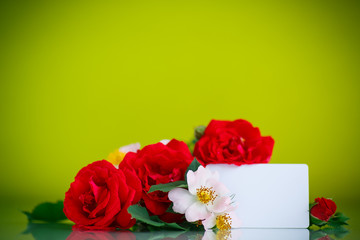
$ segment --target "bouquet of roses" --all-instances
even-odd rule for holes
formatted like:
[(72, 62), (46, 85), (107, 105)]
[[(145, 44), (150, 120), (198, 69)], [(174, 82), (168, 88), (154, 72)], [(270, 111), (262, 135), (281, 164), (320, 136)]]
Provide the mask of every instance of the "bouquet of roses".
[(107, 160), (97, 161), (81, 169), (65, 195), (64, 206), (65, 215), (75, 223), (74, 229), (104, 229), (108, 230), (119, 229), (169, 228), (184, 229), (190, 229), (202, 227), (209, 228), (229, 229), (237, 224), (237, 220), (233, 213), (236, 206), (233, 202), (231, 193), (219, 180), (218, 174), (203, 167), (211, 163), (225, 163), (239, 165), (257, 163), (267, 163), (270, 159), (274, 143), (272, 137), (264, 137), (260, 135), (260, 131), (245, 120), (227, 121), (213, 121), (206, 127), (198, 127), (195, 132), (196, 137), (193, 155), (186, 143), (174, 139), (170, 141), (166, 140), (140, 148), (140, 144), (134, 144), (123, 147), (109, 155)]
[[(234, 213), (237, 204), (233, 202), (233, 195), (219, 180), (218, 172), (213, 172), (205, 167), (209, 164), (234, 164), (240, 166), (244, 164), (269, 163), (275, 142), (271, 136), (261, 136), (260, 131), (246, 120), (224, 121), (212, 120), (207, 127), (201, 126), (195, 129), (195, 139), (189, 145), (176, 139), (166, 140), (140, 148), (138, 143), (122, 147), (109, 155), (106, 160), (96, 161), (81, 169), (65, 195), (64, 203), (52, 204), (48, 203), (40, 205), (31, 213), (26, 212), (29, 219), (34, 220), (56, 221), (66, 218), (74, 222), (73, 229), (88, 230), (104, 230), (127, 229), (135, 231), (158, 229), (215, 229), (226, 230), (241, 226)], [(320, 203), (311, 209), (312, 217), (324, 223), (322, 216), (317, 209), (324, 204)], [(59, 207), (63, 208), (63, 212), (59, 213)]]

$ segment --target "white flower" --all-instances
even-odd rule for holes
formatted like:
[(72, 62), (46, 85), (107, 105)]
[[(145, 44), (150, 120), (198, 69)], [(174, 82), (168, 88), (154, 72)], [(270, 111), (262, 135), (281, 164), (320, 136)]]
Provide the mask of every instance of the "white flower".
[(216, 231), (216, 233), (211, 230), (205, 230), (204, 234), (201, 240), (222, 240), (239, 239), (237, 238), (233, 238), (231, 230), (222, 230)]
[(119, 152), (126, 153), (131, 152), (135, 152), (135, 153), (139, 150), (141, 146), (140, 147), (140, 143), (133, 143), (135, 144), (131, 144), (124, 146), (123, 146), (119, 148)]
[(194, 222), (200, 220), (204, 220), (208, 218), (213, 214), (226, 212), (227, 210), (231, 208), (231, 198), (227, 195), (229, 191), (219, 180), (219, 176), (217, 172), (214, 173), (202, 166), (200, 166), (196, 172), (188, 171), (187, 176), (188, 190), (181, 188), (176, 188), (170, 191), (168, 196), (173, 203), (173, 210), (178, 213), (185, 214), (185, 217), (188, 222)]
[(164, 139), (159, 142), (165, 145), (166, 145), (171, 141), (167, 139)]
[(208, 218), (203, 221), (202, 222), (203, 225), (205, 229), (210, 229), (214, 227), (215, 226), (220, 230), (229, 230), (232, 228), (237, 228), (241, 226), (240, 221), (237, 217), (235, 213), (235, 207), (232, 206), (227, 209), (227, 212), (217, 213), (212, 213)]
[(211, 230), (205, 230), (204, 234), (201, 240), (216, 240), (217, 238), (216, 239), (216, 234)]

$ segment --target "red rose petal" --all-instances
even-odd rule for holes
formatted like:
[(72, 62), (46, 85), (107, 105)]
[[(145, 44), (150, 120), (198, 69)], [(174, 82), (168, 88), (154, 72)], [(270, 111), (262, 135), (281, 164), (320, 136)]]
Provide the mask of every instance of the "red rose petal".
[(258, 128), (253, 127), (252, 124), (245, 120), (228, 121), (220, 121), (212, 120), (207, 127), (203, 135), (195, 145), (193, 154), (201, 164), (205, 165), (213, 163), (217, 163), (234, 164), (239, 166), (244, 164), (265, 163), (269, 162), (272, 152), (274, 144), (274, 140), (270, 137), (262, 137)]
[(127, 212), (127, 208), (130, 203), (134, 201), (134, 197), (141, 194), (141, 189), (139, 186), (139, 182), (133, 189), (134, 184), (126, 184), (127, 178), (121, 169), (117, 169), (110, 163), (104, 160), (92, 163), (80, 170), (76, 177), (74, 182), (70, 185), (70, 189), (65, 193), (64, 208), (64, 213), (70, 220), (76, 223), (73, 228), (75, 229), (98, 230), (114, 230), (116, 225), (114, 225), (117, 215), (121, 212)]

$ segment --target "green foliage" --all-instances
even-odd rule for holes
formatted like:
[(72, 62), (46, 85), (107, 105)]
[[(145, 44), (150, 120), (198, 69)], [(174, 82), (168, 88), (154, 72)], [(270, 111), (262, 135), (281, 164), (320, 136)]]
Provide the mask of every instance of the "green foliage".
[(332, 216), (328, 222), (328, 225), (334, 227), (338, 227), (344, 225), (348, 225), (347, 222), (350, 219), (342, 213), (340, 212), (339, 212), (337, 213), (333, 216)]
[(150, 226), (149, 230), (155, 230), (158, 228), (164, 228), (182, 230), (187, 230), (175, 223), (167, 223), (163, 222), (156, 216), (149, 216), (148, 212), (147, 212), (146, 208), (142, 207), (138, 205), (133, 205), (128, 208), (129, 215), (130, 214), (138, 221), (149, 225)]
[(138, 221), (148, 224), (152, 226), (159, 227), (163, 226), (164, 224), (160, 222), (153, 221), (150, 217), (146, 209), (147, 208), (142, 207), (138, 205), (133, 205), (128, 208), (128, 213), (132, 215), (132, 217), (136, 219)]
[(321, 227), (319, 226), (323, 226), (327, 224), (327, 222), (321, 220), (311, 215), (310, 216), (310, 225), (315, 225)]
[[(21, 234), (31, 234), (32, 238), (28, 235), (29, 239), (40, 240), (62, 240), (67, 239), (67, 237), (71, 234), (72, 230), (72, 224), (53, 222), (54, 223), (38, 222), (28, 222), (27, 229)], [(15, 238), (18, 239), (23, 239), (21, 238)]]
[(52, 222), (56, 222), (67, 219), (63, 211), (64, 205), (63, 206), (63, 201), (59, 201), (56, 203), (45, 202), (38, 205), (34, 208), (32, 212), (23, 211), (23, 213), (27, 216), (29, 221), (37, 221)]
[(165, 184), (160, 184), (151, 186), (151, 187), (148, 192), (149, 193), (156, 191), (168, 192), (173, 189), (178, 187), (183, 188), (187, 188), (187, 185), (185, 181), (174, 181), (176, 182), (172, 182)]
[(334, 228), (339, 227), (343, 225), (348, 225), (347, 222), (350, 219), (342, 213), (338, 212), (335, 215), (330, 218), (328, 222), (326, 222), (314, 217), (315, 216), (310, 215), (310, 225), (315, 225), (321, 227), (327, 225)]
[[(349, 232), (345, 227), (341, 226), (334, 228), (326, 228), (315, 230), (310, 230), (310, 240), (317, 240), (327, 236), (335, 237), (336, 239), (340, 239), (346, 236)], [(329, 238), (332, 239), (334, 238)]]

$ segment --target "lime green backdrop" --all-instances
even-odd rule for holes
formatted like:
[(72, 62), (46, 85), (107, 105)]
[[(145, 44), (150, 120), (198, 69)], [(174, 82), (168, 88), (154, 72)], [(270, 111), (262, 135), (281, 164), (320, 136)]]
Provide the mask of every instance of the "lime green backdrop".
[(271, 163), (308, 163), (310, 170), (310, 198), (321, 196), (333, 197), (339, 203), (357, 203), (359, 199), (359, 170), (360, 164), (359, 137), (360, 67), (359, 4), (351, 1), (231, 1), (225, 0), (209, 1), (121, 1), (2, 1), (0, 7), (0, 103), (1, 163), (0, 186), (2, 199), (42, 201), (61, 199), (79, 169), (89, 163), (106, 157), (108, 153), (123, 145), (139, 141), (143, 146), (167, 138), (190, 140), (195, 126), (208, 123), (212, 119), (246, 119), (260, 128), (263, 134), (274, 136), (275, 146)]

